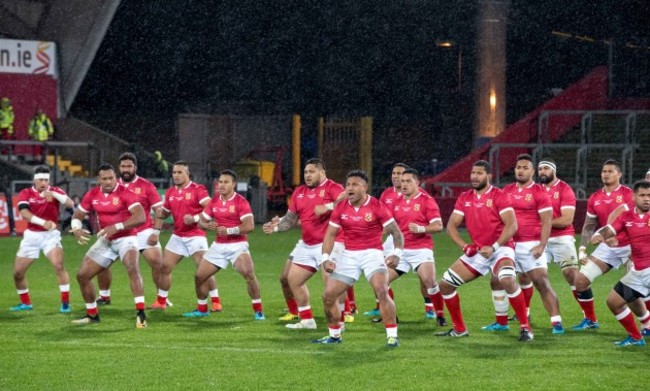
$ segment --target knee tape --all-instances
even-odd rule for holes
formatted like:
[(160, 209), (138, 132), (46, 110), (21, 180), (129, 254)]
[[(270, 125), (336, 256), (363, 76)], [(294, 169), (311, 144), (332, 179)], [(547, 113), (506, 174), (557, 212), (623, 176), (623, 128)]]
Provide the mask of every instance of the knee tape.
[(501, 279), (509, 277), (514, 278), (516, 277), (516, 272), (514, 267), (510, 266), (503, 266), (498, 272), (498, 279), (501, 280)]
[(595, 280), (595, 279), (602, 275), (603, 273), (596, 263), (592, 261), (588, 261), (580, 270), (581, 275), (582, 273), (592, 284)]
[(443, 280), (451, 285), (455, 287), (459, 287), (466, 282), (456, 273), (453, 270), (449, 269), (443, 274), (442, 280)]

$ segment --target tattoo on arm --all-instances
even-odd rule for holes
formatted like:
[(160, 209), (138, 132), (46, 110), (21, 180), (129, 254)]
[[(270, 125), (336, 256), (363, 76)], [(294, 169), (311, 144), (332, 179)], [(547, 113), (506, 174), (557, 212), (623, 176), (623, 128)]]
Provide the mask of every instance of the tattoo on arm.
[(385, 232), (393, 236), (394, 246), (397, 248), (403, 248), (404, 244), (404, 239), (403, 235), (401, 231), (395, 222), (391, 223), (385, 227)]
[(589, 243), (595, 231), (597, 225), (597, 221), (594, 219), (587, 217), (587, 219), (584, 224), (582, 232), (580, 245), (583, 246), (587, 246)]
[(278, 227), (278, 231), (285, 231), (295, 226), (298, 220), (298, 216), (297, 214), (290, 211), (288, 211), (285, 216), (280, 219), (280, 221), (277, 226)]

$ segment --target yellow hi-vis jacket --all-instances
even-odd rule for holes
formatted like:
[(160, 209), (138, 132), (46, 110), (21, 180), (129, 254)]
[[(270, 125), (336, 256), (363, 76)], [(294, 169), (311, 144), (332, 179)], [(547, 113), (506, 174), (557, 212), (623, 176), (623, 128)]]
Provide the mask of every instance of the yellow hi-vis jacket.
[(38, 115), (31, 119), (29, 125), (29, 134), (32, 139), (36, 141), (46, 141), (52, 136), (54, 131), (52, 123), (50, 119), (46, 115), (42, 114), (43, 115)]

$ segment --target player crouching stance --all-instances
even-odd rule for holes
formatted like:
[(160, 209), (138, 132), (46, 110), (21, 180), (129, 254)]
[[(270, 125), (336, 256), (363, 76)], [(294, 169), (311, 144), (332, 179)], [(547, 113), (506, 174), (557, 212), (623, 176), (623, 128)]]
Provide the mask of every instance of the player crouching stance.
[(60, 313), (70, 313), (69, 294), (70, 287), (68, 274), (64, 267), (63, 254), (60, 233), (57, 229), (60, 204), (70, 208), (75, 205), (62, 189), (49, 185), (50, 179), (50, 169), (46, 166), (35, 167), (34, 173), (33, 186), (20, 192), (18, 196), (18, 207), (20, 215), (29, 222), (15, 259), (13, 276), (20, 303), (10, 308), (10, 311), (26, 311), (33, 310), (26, 277), (26, 272), (33, 262), (39, 258), (41, 250), (54, 268), (58, 279), (61, 296)]
[[(332, 212), (322, 248), (323, 269), (331, 274), (326, 283), (323, 300), (330, 335), (312, 342), (323, 344), (333, 344), (342, 342), (341, 334), (340, 311), (337, 298), (359, 279), (362, 271), (365, 275), (380, 303), (380, 312), (385, 325), (387, 340), (386, 347), (399, 347), (394, 301), (388, 296), (388, 274), (387, 267), (396, 267), (403, 251), (403, 235), (385, 205), (375, 198), (367, 194), (368, 180), (366, 173), (361, 170), (354, 170), (347, 174), (346, 189), (348, 200), (340, 202)], [(384, 259), (381, 240), (384, 228), (393, 237), (395, 247), (393, 253)], [(344, 250), (339, 260), (330, 258), (339, 229), (343, 229)]]
[(138, 263), (138, 246), (135, 228), (145, 222), (144, 210), (133, 193), (123, 186), (117, 184), (115, 170), (110, 164), (103, 164), (99, 166), (98, 181), (99, 185), (85, 194), (78, 208), (75, 212), (71, 224), (72, 232), (80, 244), (86, 244), (90, 238), (89, 232), (82, 229), (81, 219), (92, 211), (96, 212), (101, 229), (98, 233), (98, 239), (84, 256), (77, 278), (86, 307), (86, 316), (72, 322), (76, 324), (90, 324), (99, 322), (99, 318), (94, 288), (92, 280), (97, 274), (110, 267), (119, 255), (126, 269), (134, 297), (136, 310), (136, 328), (143, 328), (147, 327), (143, 285)]
[(242, 276), (246, 280), (248, 293), (252, 300), (252, 304), (255, 320), (266, 320), (263, 311), (259, 283), (255, 273), (253, 260), (250, 254), (246, 235), (254, 230), (254, 220), (250, 205), (244, 197), (234, 192), (237, 181), (237, 177), (234, 171), (228, 169), (220, 172), (220, 176), (218, 182), (219, 196), (214, 197), (201, 214), (201, 219), (209, 221), (207, 228), (217, 231), (215, 241), (204, 255), (198, 266), (195, 276), (195, 286), (198, 304), (196, 310), (183, 314), (184, 317), (205, 317), (209, 315), (207, 301), (209, 289), (206, 283), (210, 277), (231, 264)]
[[(439, 286), (452, 320), (453, 328), (447, 332), (435, 334), (437, 336), (464, 337), (469, 335), (462, 316), (457, 288), (464, 283), (469, 282), (491, 271), (498, 279), (505, 291), (514, 310), (520, 321), (521, 328), (519, 341), (525, 342), (533, 339), (533, 334), (528, 321), (524, 296), (516, 280), (514, 260), (514, 245), (511, 239), (517, 229), (516, 217), (508, 195), (500, 189), (490, 185), (491, 167), (489, 163), (481, 160), (474, 163), (471, 173), (472, 190), (462, 193), (457, 200), (447, 227), (448, 236), (463, 250), (463, 254), (444, 274)], [(466, 243), (457, 230), (464, 218), (472, 243)]]
[(650, 181), (640, 181), (633, 184), (635, 208), (624, 212), (610, 224), (602, 228), (591, 237), (591, 244), (597, 244), (602, 243), (620, 233), (624, 233), (630, 243), (633, 268), (620, 280), (610, 292), (607, 298), (607, 304), (609, 308), (628, 333), (628, 338), (613, 343), (618, 346), (646, 346), (645, 341), (635, 322), (634, 315), (638, 317), (644, 328), (650, 327), (650, 314), (640, 299), (650, 295)]

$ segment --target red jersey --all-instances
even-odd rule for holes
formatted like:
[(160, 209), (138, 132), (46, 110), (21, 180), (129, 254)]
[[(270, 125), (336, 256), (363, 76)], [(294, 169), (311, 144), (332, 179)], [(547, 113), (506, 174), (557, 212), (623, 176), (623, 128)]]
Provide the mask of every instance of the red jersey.
[[(632, 189), (624, 185), (620, 185), (610, 193), (606, 193), (604, 188), (595, 192), (589, 197), (587, 205), (587, 216), (591, 218), (597, 218), (600, 227), (608, 225), (608, 217), (613, 211), (621, 205), (625, 205), (626, 211), (634, 208), (634, 193)], [(617, 235), (618, 247), (626, 246), (630, 243), (626, 235), (621, 235)]]
[(421, 233), (419, 234), (410, 232), (409, 227), (409, 223), (414, 223), (422, 226), (426, 226), (437, 220), (442, 221), (438, 204), (433, 197), (424, 192), (419, 192), (416, 196), (408, 200), (403, 196), (398, 198), (393, 207), (393, 216), (404, 236), (404, 249), (433, 249), (432, 233)]
[(387, 206), (389, 210), (392, 210), (395, 202), (402, 197), (402, 194), (396, 190), (394, 186), (391, 186), (383, 191), (380, 196), (379, 200)]
[(204, 208), (200, 203), (210, 199), (208, 192), (204, 186), (190, 181), (186, 186), (180, 189), (175, 186), (167, 189), (162, 208), (168, 212), (171, 212), (174, 222), (173, 234), (182, 237), (206, 236), (205, 232), (198, 227), (198, 223), (187, 225), (183, 222), (183, 217), (188, 214), (193, 216), (202, 212)]
[[(498, 240), (505, 226), (501, 218), (501, 214), (509, 210), (513, 212), (513, 208), (507, 193), (500, 189), (492, 186), (479, 197), (473, 189), (462, 193), (458, 198), (455, 205), (453, 213), (457, 213), (464, 217), (468, 232), (473, 242), (480, 247), (485, 246), (490, 246)], [(512, 241), (510, 240), (505, 245), (513, 247)]]
[(541, 237), (541, 230), (542, 224), (540, 214), (544, 212), (553, 210), (550, 198), (547, 193), (541, 185), (533, 183), (521, 189), (515, 182), (504, 187), (503, 191), (509, 194), (512, 205), (516, 215), (518, 228), (512, 239), (517, 242), (539, 241)]
[(145, 223), (135, 229), (137, 233), (153, 227), (153, 220), (151, 214), (151, 209), (160, 205), (162, 205), (162, 200), (155, 186), (147, 180), (136, 175), (135, 178), (130, 182), (124, 182), (121, 178), (118, 182), (135, 194), (145, 213), (146, 219)]
[[(565, 182), (559, 179), (552, 187), (543, 186), (550, 198), (553, 208), (553, 219), (560, 217), (562, 209), (571, 209), (575, 210), (576, 206), (576, 198), (573, 189)], [(550, 237), (556, 237), (568, 235), (573, 236), (575, 235), (575, 230), (573, 224), (569, 224), (566, 228), (552, 228), (551, 231)]]
[(383, 228), (394, 221), (394, 220), (386, 206), (374, 197), (368, 195), (365, 203), (358, 208), (354, 207), (349, 201), (344, 201), (337, 204), (331, 214), (329, 224), (335, 227), (343, 229), (343, 239), (346, 250), (362, 250), (375, 249), (382, 250), (382, 238)]
[[(289, 211), (298, 215), (301, 223), (302, 237), (304, 243), (311, 246), (322, 243), (327, 229), (330, 213), (318, 216), (314, 213), (315, 206), (335, 202), (337, 198), (344, 190), (343, 186), (333, 181), (327, 179), (313, 189), (303, 185), (295, 189), (291, 197), (291, 204), (289, 207)], [(342, 240), (342, 233), (340, 230), (337, 236), (337, 241)]]
[[(203, 212), (205, 219), (210, 220), (214, 219), (218, 225), (227, 228), (232, 228), (238, 226), (244, 218), (253, 216), (252, 210), (248, 201), (238, 193), (234, 193), (228, 200), (223, 200), (220, 196), (214, 197)], [(247, 235), (238, 235), (216, 236), (216, 243), (226, 243), (247, 242)]]
[(622, 213), (610, 226), (617, 235), (622, 234), (627, 235), (631, 248), (631, 255), (632, 261), (636, 270), (642, 270), (650, 267), (650, 214), (648, 213), (641, 215), (637, 213), (636, 208)]
[[(42, 197), (38, 191), (33, 187), (24, 189), (18, 194), (18, 206), (22, 205), (28, 205), (31, 213), (40, 218), (57, 223), (59, 220), (59, 211), (60, 205), (59, 201), (54, 198), (48, 201), (46, 198)], [(28, 222), (27, 229), (34, 231), (47, 231), (44, 227)], [(61, 194), (67, 197), (66, 193), (61, 189), (57, 187), (49, 186), (47, 190)]]
[[(95, 212), (97, 216), (100, 228), (104, 228), (118, 223), (122, 223), (129, 219), (132, 215), (130, 210), (140, 204), (134, 194), (118, 183), (111, 193), (102, 193), (101, 186), (97, 186), (88, 191), (83, 197), (78, 208), (86, 213)], [(107, 239), (114, 240), (123, 237), (136, 235), (136, 230), (132, 228), (119, 231)]]

